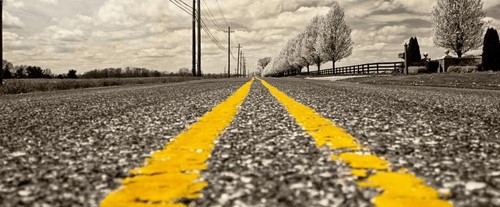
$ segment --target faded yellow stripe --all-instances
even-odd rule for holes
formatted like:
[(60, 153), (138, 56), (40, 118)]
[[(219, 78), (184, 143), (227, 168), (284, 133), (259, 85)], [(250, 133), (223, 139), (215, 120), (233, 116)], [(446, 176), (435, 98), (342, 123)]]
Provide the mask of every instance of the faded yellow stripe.
[(332, 155), (332, 160), (338, 160), (342, 161), (352, 168), (351, 174), (359, 179), (358, 186), (363, 187), (370, 187), (379, 189), (383, 192), (374, 198), (373, 203), (379, 207), (421, 207), (425, 206), (434, 207), (451, 207), (453, 203), (440, 199), (438, 191), (429, 186), (421, 179), (404, 169), (397, 172), (391, 172), (390, 163), (384, 159), (368, 152), (369, 150), (365, 147), (361, 146), (355, 138), (328, 119), (324, 118), (312, 109), (294, 100), (278, 89), (272, 86), (264, 80), (259, 80), (286, 109), (314, 140), (318, 148), (327, 147), (336, 151), (337, 154)]
[(200, 191), (208, 184), (200, 178), (200, 171), (207, 168), (206, 162), (209, 158), (215, 144), (214, 143), (225, 128), (229, 126), (238, 111), (238, 108), (249, 93), (253, 80), (245, 84), (226, 100), (218, 105), (192, 125), (185, 131), (173, 139), (163, 150), (153, 153), (151, 157), (145, 160), (145, 166), (130, 171), (132, 176), (123, 180), (122, 185), (119, 189), (109, 194), (101, 203), (101, 207), (182, 207), (187, 205), (178, 202), (182, 199), (193, 199), (200, 198)]

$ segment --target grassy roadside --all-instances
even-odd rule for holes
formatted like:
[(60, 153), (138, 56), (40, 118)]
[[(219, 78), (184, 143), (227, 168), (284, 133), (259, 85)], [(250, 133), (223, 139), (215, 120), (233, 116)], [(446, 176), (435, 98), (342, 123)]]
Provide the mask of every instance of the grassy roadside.
[(385, 85), (394, 85), (417, 86), (449, 87), (456, 88), (481, 89), (496, 90), (500, 90), (500, 73), (496, 72), (481, 72), (477, 73), (452, 73), (430, 74), (423, 74), (403, 76), (404, 75), (392, 76), (376, 76), (355, 78), (340, 80), (343, 81), (362, 84)]
[(137, 78), (120, 78), (98, 79), (6, 79), (4, 85), (0, 87), (0, 94), (16, 94), (36, 92), (51, 91), (75, 89), (98, 87), (115, 86), (125, 85), (144, 84), (171, 83), (202, 79), (203, 78), (184, 76), (180, 76), (178, 77), (159, 77)]

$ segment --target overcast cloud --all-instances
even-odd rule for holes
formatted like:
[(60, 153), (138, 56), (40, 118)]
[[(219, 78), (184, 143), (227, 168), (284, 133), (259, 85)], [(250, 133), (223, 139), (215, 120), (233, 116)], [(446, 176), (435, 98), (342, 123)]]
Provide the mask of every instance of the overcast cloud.
[[(113, 67), (143, 67), (165, 71), (176, 71), (182, 67), (191, 67), (191, 17), (167, 0), (8, 0), (4, 3), (3, 18), (3, 47), (4, 58), (17, 65), (23, 64), (36, 65), (46, 68), (51, 68), (54, 73), (62, 73), (71, 68), (77, 69), (80, 73), (96, 68)], [(353, 31), (352, 36), (355, 44), (352, 56), (338, 63), (339, 66), (361, 63), (398, 60), (397, 53), (401, 52), (403, 43), (413, 36), (418, 37), (422, 52), (428, 52), (433, 59), (443, 55), (443, 49), (433, 45), (431, 35), (430, 11), (436, 0), (339, 0), (347, 15), (347, 20)], [(296, 35), (317, 14), (325, 14), (334, 0), (218, 0), (227, 21), (236, 32), (232, 42), (234, 47), (240, 42), (248, 59), (248, 68), (255, 69), (258, 58), (277, 55), (288, 39)], [(221, 50), (203, 34), (203, 67), (205, 73), (221, 73), (227, 63), (227, 52)], [(500, 0), (484, 0), (484, 6), (490, 26), (500, 29)], [(228, 27), (218, 10), (216, 0), (204, 0), (221, 27)], [(222, 45), (227, 46), (227, 35), (217, 27), (206, 17), (205, 21)]]

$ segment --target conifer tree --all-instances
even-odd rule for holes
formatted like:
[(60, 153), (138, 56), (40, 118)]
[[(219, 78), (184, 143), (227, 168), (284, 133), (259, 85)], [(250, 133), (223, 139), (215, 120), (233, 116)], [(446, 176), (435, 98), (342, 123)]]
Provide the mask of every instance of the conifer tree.
[(498, 33), (495, 29), (491, 28), (489, 28), (486, 33), (484, 38), (482, 60), (483, 70), (487, 70), (500, 71), (500, 41)]

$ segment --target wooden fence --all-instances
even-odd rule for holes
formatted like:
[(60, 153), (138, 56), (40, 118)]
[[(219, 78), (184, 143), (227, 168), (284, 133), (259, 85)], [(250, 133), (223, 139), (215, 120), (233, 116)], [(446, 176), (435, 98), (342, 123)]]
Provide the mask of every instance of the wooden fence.
[[(339, 67), (334, 69), (325, 69), (319, 71), (319, 75), (336, 75), (357, 74), (383, 74), (402, 73), (404, 66), (404, 62), (380, 62), (378, 63), (372, 63), (357, 65), (343, 67)], [(312, 72), (311, 70), (310, 75), (318, 75), (318, 70)], [(301, 74), (307, 75), (307, 72)]]

